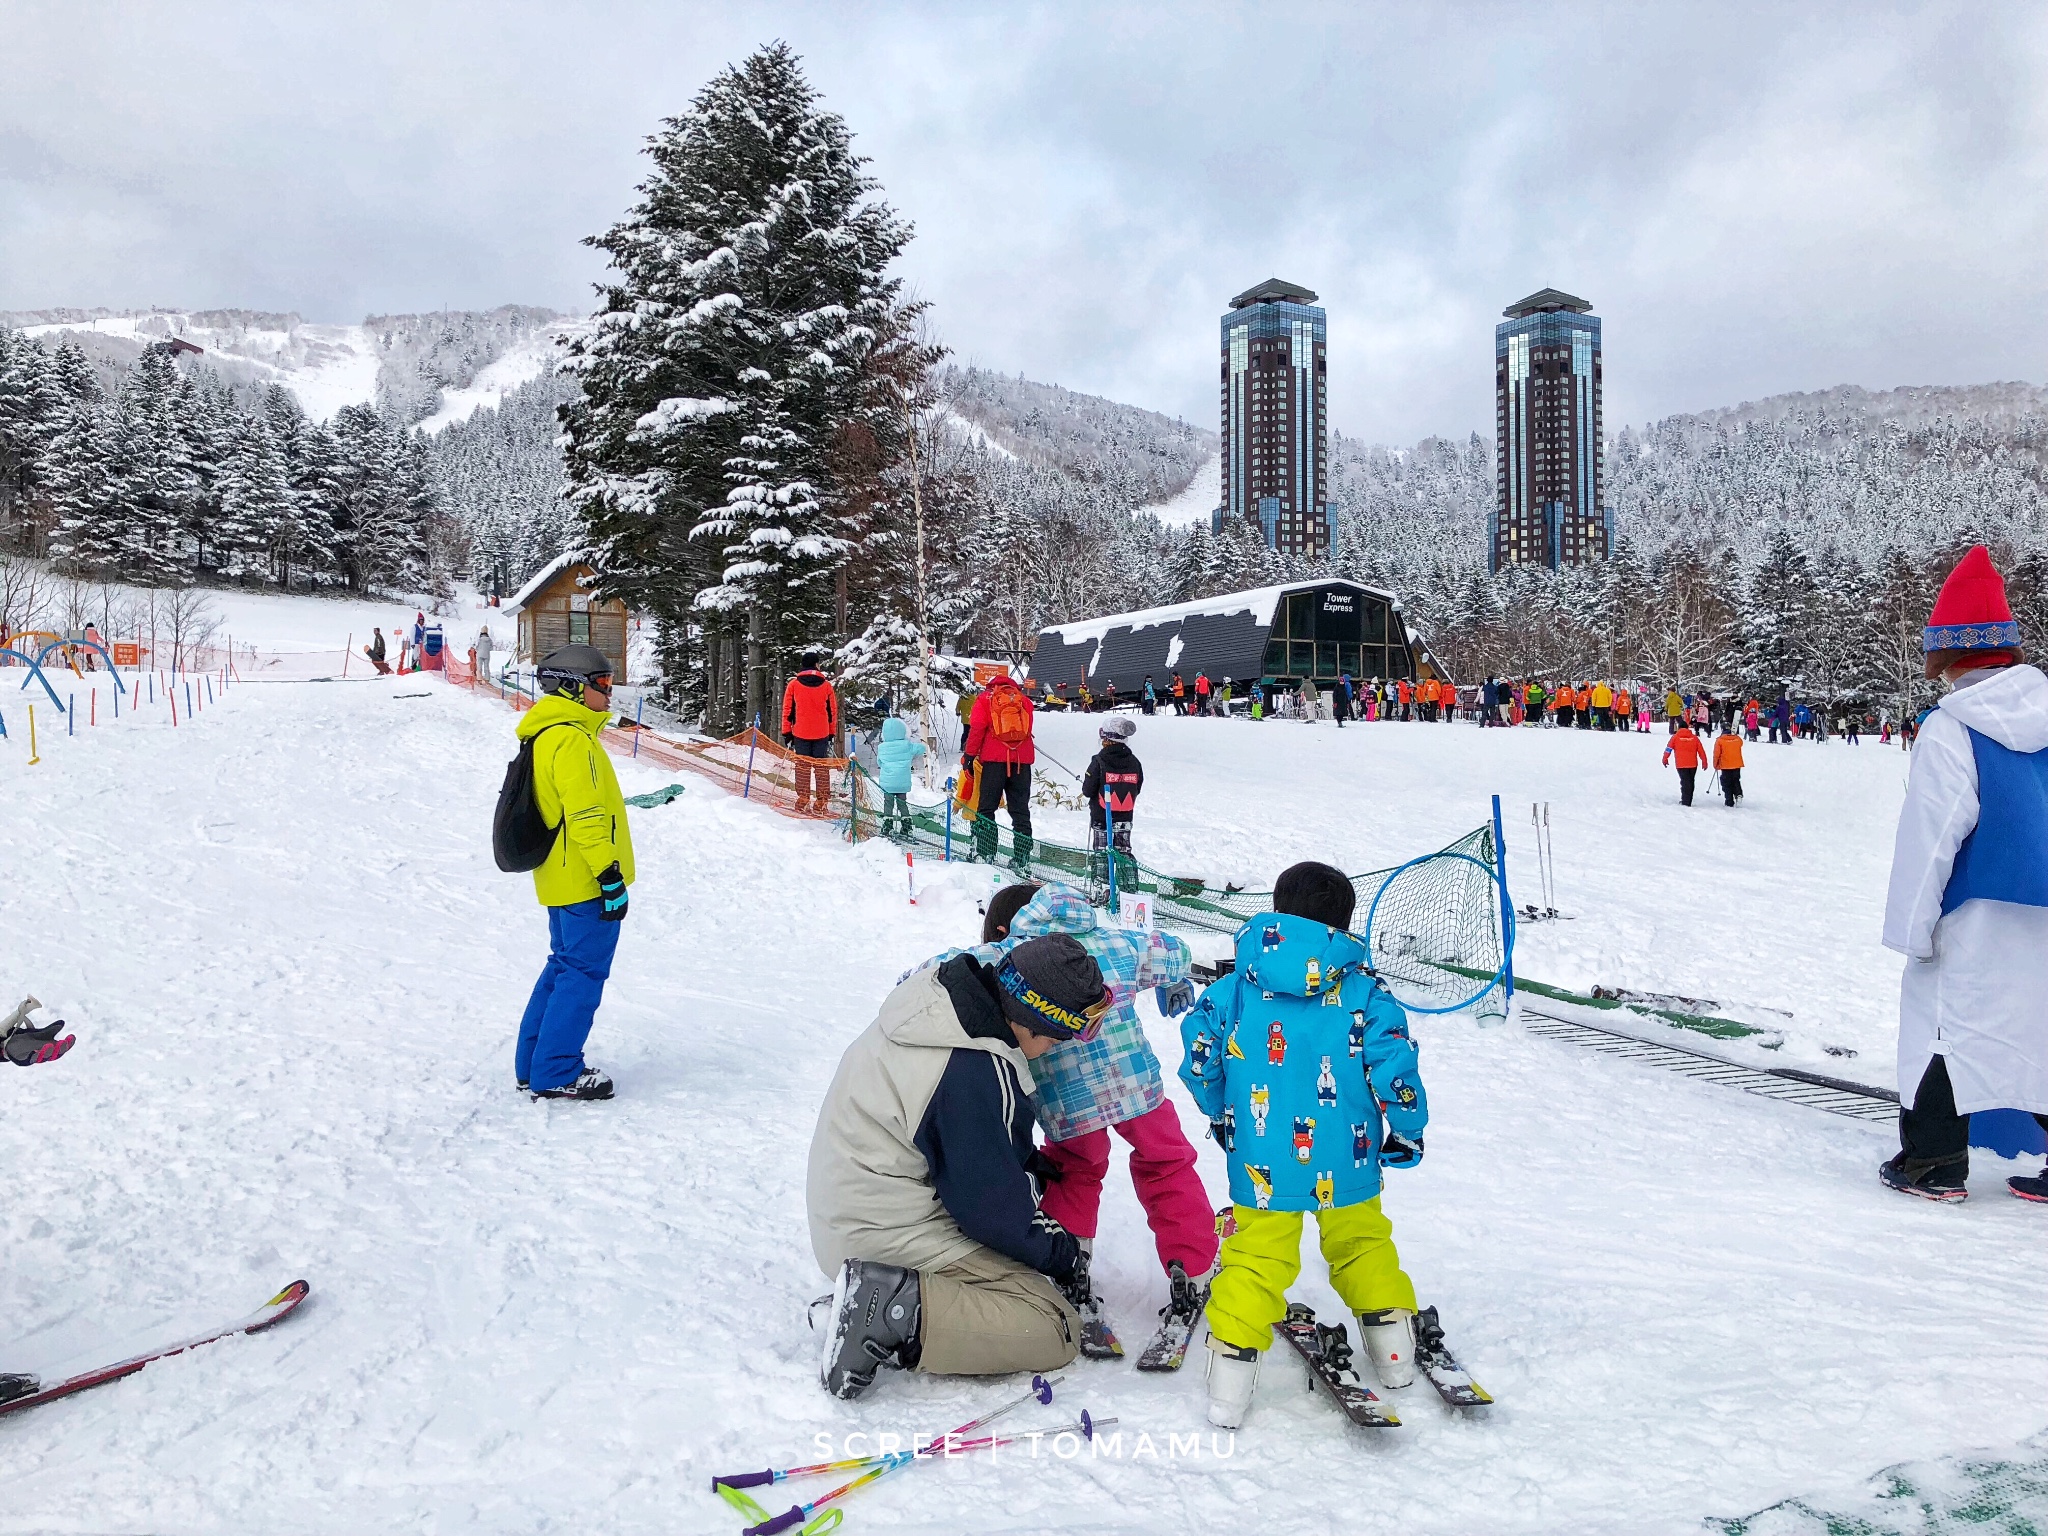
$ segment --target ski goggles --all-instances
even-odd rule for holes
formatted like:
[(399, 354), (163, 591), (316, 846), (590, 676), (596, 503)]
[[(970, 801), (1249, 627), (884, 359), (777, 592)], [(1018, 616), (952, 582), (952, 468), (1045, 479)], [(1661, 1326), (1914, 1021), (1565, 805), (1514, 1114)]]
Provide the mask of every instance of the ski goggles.
[(1007, 996), (1033, 1017), (1024, 1027), (1055, 1038), (1088, 1041), (1095, 1039), (1099, 1034), (1112, 1002), (1112, 994), (1106, 985), (1098, 1001), (1080, 1010), (1068, 1008), (1038, 993), (1010, 961), (1006, 960), (996, 969), (996, 981)]

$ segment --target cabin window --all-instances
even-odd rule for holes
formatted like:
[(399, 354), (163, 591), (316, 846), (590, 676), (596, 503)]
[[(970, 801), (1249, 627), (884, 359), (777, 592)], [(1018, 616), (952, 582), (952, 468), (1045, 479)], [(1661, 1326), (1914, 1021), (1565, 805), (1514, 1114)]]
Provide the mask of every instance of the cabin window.
[(568, 623), (568, 644), (590, 644), (590, 615), (588, 611), (572, 611), (567, 615)]
[(1282, 639), (1272, 639), (1267, 643), (1263, 667), (1265, 675), (1281, 675), (1287, 672), (1288, 643)]
[(1338, 672), (1338, 644), (1333, 642), (1319, 642), (1316, 647), (1316, 675), (1326, 677), (1335, 677)]
[(1312, 641), (1294, 640), (1290, 642), (1290, 664), (1288, 671), (1291, 675), (1304, 677), (1313, 675), (1315, 660), (1315, 647)]

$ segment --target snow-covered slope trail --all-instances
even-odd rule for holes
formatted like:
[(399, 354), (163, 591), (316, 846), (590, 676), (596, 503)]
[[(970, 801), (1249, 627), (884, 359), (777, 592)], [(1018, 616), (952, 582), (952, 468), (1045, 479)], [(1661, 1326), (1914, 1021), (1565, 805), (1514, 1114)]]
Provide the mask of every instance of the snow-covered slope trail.
[[(802, 1176), (813, 1111), (841, 1050), (903, 967), (976, 929), (969, 872), (937, 869), (914, 909), (893, 849), (845, 845), (700, 785), (634, 822), (641, 877), (590, 1055), (620, 1081), (613, 1104), (536, 1106), (512, 1090), (511, 1032), (544, 942), (528, 883), (491, 867), (486, 828), (514, 717), (497, 703), (414, 678), (330, 685), (244, 685), (180, 728), (132, 722), (48, 743), (33, 769), (18, 738), (0, 744), (0, 995), (32, 990), (67, 1013), (81, 1044), (57, 1065), (0, 1073), (0, 1368), (45, 1370), (243, 1311), (302, 1274), (313, 1300), (279, 1329), (158, 1363), (133, 1379), (0, 1422), (0, 1531), (735, 1533), (740, 1523), (706, 1492), (710, 1474), (815, 1458), (817, 1433), (939, 1431), (1015, 1392), (1017, 1383), (886, 1376), (866, 1401), (838, 1405), (820, 1393), (802, 1304), (824, 1288), (805, 1241)], [(1969, 1206), (1935, 1209), (1878, 1188), (1885, 1134), (1454, 1018), (1419, 1026), (1434, 1114), (1424, 1166), (1392, 1178), (1388, 1204), (1407, 1263), (1476, 1374), (1502, 1401), (1489, 1418), (1460, 1420), (1409, 1390), (1402, 1429), (1362, 1440), (1276, 1359), (1231, 1458), (1167, 1454), (1202, 1425), (1201, 1350), (1177, 1378), (1077, 1362), (1055, 1406), (1016, 1420), (1119, 1415), (1122, 1457), (916, 1466), (850, 1502), (847, 1531), (1648, 1532), (1856, 1483), (1883, 1464), (2016, 1440), (2041, 1428), (2040, 1213), (1996, 1192), (2001, 1165), (1983, 1159)], [(1135, 1337), (1163, 1298), (1129, 1187), (1113, 1182), (1099, 1254), (1111, 1315)], [(1253, 794), (1231, 767), (1161, 758), (1147, 796), (1213, 774), (1215, 796)], [(1264, 789), (1258, 806), (1288, 846), (1329, 807)], [(1335, 1313), (1311, 1242), (1298, 1296)], [(663, 776), (622, 763), (628, 794)], [(1203, 1141), (1204, 1176), (1221, 1193), (1216, 1150)], [(1793, 870), (1780, 904), (1809, 899)]]

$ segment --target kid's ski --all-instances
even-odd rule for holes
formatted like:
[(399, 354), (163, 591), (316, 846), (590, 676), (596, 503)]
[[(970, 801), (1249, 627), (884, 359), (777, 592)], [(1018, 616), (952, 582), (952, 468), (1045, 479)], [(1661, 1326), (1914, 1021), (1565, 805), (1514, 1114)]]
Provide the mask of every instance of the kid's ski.
[(1302, 1303), (1290, 1303), (1285, 1318), (1274, 1330), (1294, 1348), (1309, 1371), (1311, 1389), (1320, 1382), (1352, 1423), (1367, 1428), (1396, 1427), (1401, 1422), (1388, 1405), (1363, 1386), (1351, 1364), (1352, 1348), (1344, 1324), (1318, 1325), (1313, 1310)]
[(1153, 1338), (1138, 1358), (1137, 1370), (1149, 1372), (1170, 1372), (1180, 1368), (1202, 1317), (1207, 1298), (1207, 1287), (1187, 1277), (1176, 1263), (1170, 1272), (1171, 1297), (1167, 1306), (1161, 1309), (1161, 1322)]
[(1436, 1308), (1432, 1306), (1421, 1309), (1416, 1318), (1415, 1362), (1446, 1404), (1458, 1408), (1476, 1408), (1492, 1404), (1492, 1397), (1472, 1379), (1447, 1348)]
[(1101, 1313), (1099, 1297), (1082, 1314), (1081, 1353), (1088, 1358), (1102, 1360), (1123, 1358), (1125, 1352), (1120, 1340)]
[(307, 1281), (297, 1280), (269, 1300), (259, 1310), (229, 1325), (56, 1382), (0, 1403), (0, 1415), (8, 1414), (132, 1375), (152, 1362), (232, 1336), (262, 1331), (284, 1319), (306, 1299), (310, 1289)]

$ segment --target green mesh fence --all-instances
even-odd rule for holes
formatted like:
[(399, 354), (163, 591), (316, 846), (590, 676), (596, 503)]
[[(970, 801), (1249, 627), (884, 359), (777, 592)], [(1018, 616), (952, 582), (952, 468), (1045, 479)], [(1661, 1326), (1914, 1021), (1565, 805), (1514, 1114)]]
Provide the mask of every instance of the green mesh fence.
[(1829, 1498), (1793, 1498), (1741, 1519), (1709, 1519), (1707, 1528), (1733, 1536), (1950, 1536), (1968, 1532), (1983, 1536), (2048, 1536), (2048, 1435), (2042, 1435), (1998, 1456), (1957, 1456), (1890, 1467), (1847, 1495)]
[[(1413, 1008), (1447, 1010), (1476, 1003), (1481, 1014), (1504, 1012), (1504, 991), (1497, 981), (1505, 961), (1496, 851), (1489, 824), (1410, 864), (1351, 876), (1358, 894), (1354, 926), (1363, 932), (1371, 913), (1370, 946), (1372, 965), (1403, 1003)], [(879, 819), (882, 796), (865, 769), (859, 769), (851, 829), (855, 842), (883, 834), (924, 854), (1009, 867), (1030, 880), (1054, 879), (1088, 890), (1097, 903), (1115, 910), (1134, 895), (1150, 898), (1159, 925), (1233, 934), (1252, 917), (1272, 909), (1270, 890), (1254, 890), (1154, 868), (1125, 853), (1117, 853), (1113, 894), (1106, 852), (1070, 846), (1040, 837), (1029, 838), (1022, 854), (1009, 824), (983, 817), (970, 824), (955, 813), (949, 824), (944, 807), (913, 808), (907, 831), (898, 819), (885, 832)]]

